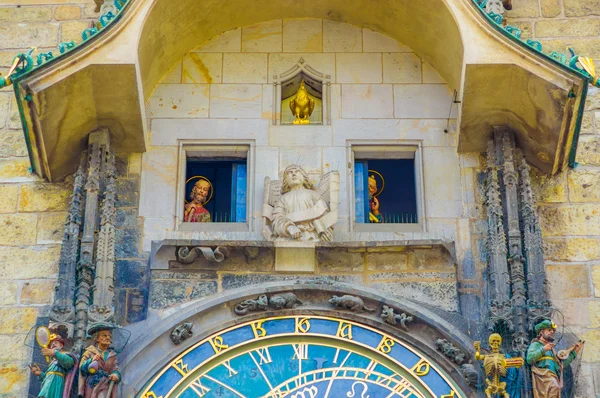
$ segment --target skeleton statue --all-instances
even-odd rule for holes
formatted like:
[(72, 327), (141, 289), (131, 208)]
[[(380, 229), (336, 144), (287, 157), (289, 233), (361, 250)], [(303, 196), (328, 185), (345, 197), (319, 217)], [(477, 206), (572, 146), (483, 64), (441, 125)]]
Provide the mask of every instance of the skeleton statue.
[(524, 363), (523, 358), (508, 358), (499, 351), (502, 344), (502, 337), (496, 333), (492, 333), (489, 337), (488, 341), (492, 352), (491, 354), (481, 354), (481, 348), (479, 340), (474, 342), (475, 354), (475, 360), (484, 360), (484, 369), (487, 377), (486, 381), (487, 387), (485, 390), (486, 397), (490, 398), (498, 396), (505, 398), (511, 398), (506, 389), (507, 382), (501, 381), (501, 377), (507, 376), (507, 368), (512, 367), (521, 367)]
[(265, 179), (265, 198), (263, 206), (263, 215), (265, 219), (265, 226), (263, 233), (266, 239), (278, 241), (331, 241), (333, 237), (333, 227), (337, 219), (337, 211), (339, 188), (339, 173), (335, 171), (329, 172), (322, 177), (316, 187), (310, 181), (306, 172), (299, 165), (289, 165), (283, 173), (283, 181)]

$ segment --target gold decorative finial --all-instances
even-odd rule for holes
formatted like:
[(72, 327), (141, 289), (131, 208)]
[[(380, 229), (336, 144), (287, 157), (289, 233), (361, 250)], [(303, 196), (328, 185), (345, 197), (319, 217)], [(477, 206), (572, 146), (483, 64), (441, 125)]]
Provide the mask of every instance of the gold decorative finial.
[(596, 86), (598, 81), (598, 77), (596, 74), (595, 67), (594, 63), (592, 59), (587, 57), (582, 57), (580, 56), (578, 60), (580, 64), (581, 64), (583, 68), (592, 78), (592, 84)]
[(290, 108), (292, 113), (296, 118), (293, 123), (296, 124), (309, 124), (310, 122), (309, 118), (313, 111), (315, 106), (315, 100), (310, 97), (305, 87), (304, 79), (302, 79), (300, 86), (295, 96), (291, 99), (290, 104)]

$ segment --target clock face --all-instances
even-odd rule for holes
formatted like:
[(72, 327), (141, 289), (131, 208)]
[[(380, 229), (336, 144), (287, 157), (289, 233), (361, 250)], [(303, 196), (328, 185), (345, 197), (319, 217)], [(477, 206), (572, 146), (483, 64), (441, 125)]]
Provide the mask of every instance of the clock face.
[(155, 376), (138, 396), (143, 397), (179, 397), (183, 398), (204, 397), (329, 398), (341, 397), (358, 398), (401, 397), (405, 398), (434, 397), (450, 398), (464, 396), (444, 374), (431, 361), (404, 342), (370, 327), (346, 320), (314, 316), (291, 316), (262, 319), (235, 326), (201, 341), (180, 355)]

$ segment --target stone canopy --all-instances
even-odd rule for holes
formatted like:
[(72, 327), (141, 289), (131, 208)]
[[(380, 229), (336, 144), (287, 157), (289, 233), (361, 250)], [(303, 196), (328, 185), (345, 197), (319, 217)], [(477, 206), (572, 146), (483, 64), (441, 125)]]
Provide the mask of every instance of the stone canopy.
[(330, 19), (367, 27), (381, 32), (407, 45), (437, 70), (456, 93), (456, 102), (459, 106), (459, 152), (484, 152), (495, 125), (504, 125), (515, 131), (517, 141), (529, 163), (546, 173), (553, 174), (565, 168), (575, 143), (587, 82), (585, 77), (545, 56), (515, 42), (514, 38), (491, 23), (474, 2), (459, 0), (349, 2), (340, 0), (281, 2), (270, 0), (258, 0), (249, 8), (242, 0), (196, 2), (192, 0), (130, 0), (113, 23), (80, 46), (18, 78), (14, 82), (33, 168), (36, 173), (51, 181), (55, 181), (75, 171), (87, 134), (96, 128), (108, 127), (116, 152), (143, 152), (146, 146), (145, 103), (161, 78), (177, 59), (196, 45), (216, 35), (237, 27), (279, 18), (302, 17)]

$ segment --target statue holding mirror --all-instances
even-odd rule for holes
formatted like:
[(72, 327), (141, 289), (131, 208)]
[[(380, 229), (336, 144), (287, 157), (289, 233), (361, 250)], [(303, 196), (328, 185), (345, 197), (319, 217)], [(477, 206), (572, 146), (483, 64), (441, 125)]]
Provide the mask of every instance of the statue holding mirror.
[(42, 371), (39, 365), (35, 363), (29, 366), (32, 374), (38, 377), (42, 384), (38, 397), (51, 398), (69, 398), (75, 374), (74, 370), (77, 366), (77, 361), (76, 356), (64, 349), (65, 345), (65, 340), (58, 334), (53, 333), (47, 328), (43, 326), (36, 329), (36, 341), (41, 347), (41, 352), (49, 363), (46, 371)]

